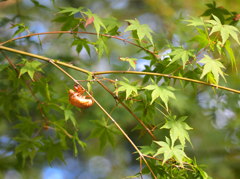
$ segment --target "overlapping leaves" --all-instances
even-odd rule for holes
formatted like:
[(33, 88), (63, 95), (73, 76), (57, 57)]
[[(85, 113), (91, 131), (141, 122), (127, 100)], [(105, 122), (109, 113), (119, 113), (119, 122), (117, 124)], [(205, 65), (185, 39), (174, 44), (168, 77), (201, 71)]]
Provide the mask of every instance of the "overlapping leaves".
[(181, 60), (183, 65), (183, 70), (185, 67), (185, 65), (187, 61), (188, 61), (190, 57), (194, 57), (195, 56), (192, 50), (186, 50), (180, 47), (178, 48), (173, 49), (171, 53), (167, 54), (171, 57), (172, 57), (172, 60), (169, 64), (169, 65), (175, 62), (176, 61)]
[(156, 156), (162, 154), (163, 154), (164, 158), (163, 160), (163, 164), (168, 160), (172, 158), (173, 158), (178, 162), (179, 162), (182, 167), (183, 167), (183, 162), (184, 158), (188, 158), (187, 157), (185, 153), (182, 149), (182, 146), (180, 145), (173, 146), (171, 143), (170, 139), (166, 137), (166, 142), (162, 141), (156, 141), (154, 142), (160, 146), (160, 147), (157, 151), (155, 155), (153, 156)]
[(129, 80), (126, 78), (124, 78), (126, 82), (122, 81), (119, 81), (118, 84), (119, 85), (121, 86), (115, 91), (119, 92), (124, 91), (126, 94), (126, 98), (127, 100), (130, 96), (131, 95), (135, 96), (136, 95), (138, 94), (138, 88), (140, 87), (136, 86), (136, 83), (129, 83)]

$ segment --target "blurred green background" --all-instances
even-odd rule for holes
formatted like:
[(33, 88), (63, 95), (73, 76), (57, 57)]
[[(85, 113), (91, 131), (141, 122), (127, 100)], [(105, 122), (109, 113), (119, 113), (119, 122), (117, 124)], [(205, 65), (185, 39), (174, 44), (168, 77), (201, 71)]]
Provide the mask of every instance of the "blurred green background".
[[(199, 16), (207, 9), (205, 4), (213, 1), (195, 0), (74, 0), (57, 0), (53, 1), (47, 0), (38, 1), (22, 0), (0, 1), (0, 42), (10, 39), (16, 29), (10, 29), (12, 24), (23, 23), (29, 26), (29, 32), (46, 32), (60, 29), (60, 25), (52, 20), (55, 18), (59, 7), (68, 6), (76, 7), (83, 6), (89, 8), (95, 13), (102, 17), (113, 16), (120, 20), (137, 18), (142, 23), (148, 24), (157, 34), (156, 40), (163, 46), (170, 42), (181, 45), (190, 38), (189, 31), (186, 31), (187, 25), (180, 20), (187, 19), (191, 16)], [(178, 100), (170, 105), (176, 109), (175, 114), (189, 115), (188, 124), (195, 129), (189, 133), (194, 147), (189, 146), (186, 152), (191, 158), (195, 156), (199, 164), (204, 164), (209, 175), (218, 179), (237, 179), (240, 175), (240, 100), (239, 95), (219, 90), (213, 91), (210, 87), (199, 86), (198, 94), (189, 87), (176, 93)], [(85, 151), (82, 150), (78, 157), (74, 159), (71, 148), (64, 153), (65, 163), (57, 159), (49, 166), (47, 161), (39, 154), (34, 161), (33, 165), (29, 164), (22, 168), (14, 156), (11, 137), (15, 135), (12, 129), (12, 121), (7, 121), (0, 116), (0, 178), (14, 179), (25, 178), (61, 179), (66, 178), (92, 179), (103, 178), (119, 178), (137, 173), (139, 168), (138, 164), (132, 155), (133, 149), (121, 136), (116, 137), (116, 147), (107, 146), (102, 151), (99, 146), (99, 141), (89, 137), (92, 127), (90, 120), (103, 118), (103, 114), (95, 105), (92, 109), (78, 115), (82, 138), (88, 145)], [(72, 46), (71, 36), (65, 35), (60, 38), (55, 35), (42, 36), (42, 47), (39, 46), (37, 37), (16, 41), (16, 49), (19, 45), (27, 51), (70, 62), (92, 71), (100, 71), (112, 69), (120, 69), (127, 70), (128, 66), (122, 66), (117, 59), (121, 56), (138, 56), (136, 48), (115, 40), (111, 40), (108, 45), (110, 52), (110, 62), (104, 56), (99, 62), (96, 55), (89, 57), (84, 50), (78, 55)], [(120, 108), (114, 111), (113, 115), (129, 134), (137, 145), (142, 145), (149, 140), (147, 135), (139, 136), (138, 132), (130, 130), (135, 126), (135, 122), (124, 109)], [(96, 84), (93, 91), (100, 96), (105, 96), (98, 99), (110, 112), (116, 102)], [(58, 93), (64, 94), (72, 83), (66, 81), (66, 86), (59, 85), (62, 76), (52, 76), (51, 81), (51, 87)], [(217, 5), (239, 13), (240, 7), (240, 0), (218, 0)], [(229, 68), (227, 72), (231, 73), (227, 78), (227, 86), (240, 90), (240, 76)], [(240, 51), (236, 50), (237, 65), (239, 69)], [(142, 60), (137, 67), (140, 71), (146, 62)], [(79, 79), (86, 79), (84, 75), (80, 73)], [(56, 69), (51, 69), (53, 73), (58, 73)], [(112, 78), (118, 78), (117, 74), (112, 76)], [(70, 71), (71, 75), (76, 73)]]

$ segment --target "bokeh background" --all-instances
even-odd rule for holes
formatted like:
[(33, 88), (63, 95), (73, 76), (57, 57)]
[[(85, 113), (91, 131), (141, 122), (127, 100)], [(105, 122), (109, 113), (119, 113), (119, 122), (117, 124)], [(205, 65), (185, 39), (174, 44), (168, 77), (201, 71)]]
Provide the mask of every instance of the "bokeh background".
[[(176, 46), (182, 45), (192, 37), (182, 19), (188, 19), (192, 16), (199, 16), (207, 9), (205, 4), (213, 1), (197, 0), (123, 0), (45, 0), (39, 1), (40, 5), (36, 7), (36, 1), (24, 0), (1, 0), (0, 5), (0, 42), (10, 39), (16, 29), (11, 29), (11, 24), (23, 23), (29, 26), (29, 32), (46, 32), (60, 29), (59, 23), (54, 22), (59, 7), (68, 6), (76, 7), (85, 6), (102, 17), (113, 16), (120, 20), (137, 18), (142, 23), (148, 24), (157, 34), (155, 39), (163, 46), (170, 43)], [(190, 157), (196, 157), (198, 163), (203, 165), (208, 174), (214, 178), (223, 179), (237, 179), (240, 175), (240, 102), (239, 95), (219, 90), (215, 91), (208, 87), (201, 86), (197, 94), (190, 88), (176, 94), (178, 100), (170, 105), (176, 109), (175, 114), (189, 115), (188, 124), (195, 129), (189, 133), (194, 147), (189, 146), (185, 151)], [(31, 178), (38, 179), (75, 179), (119, 178), (139, 172), (139, 166), (135, 159), (136, 155), (131, 154), (135, 150), (120, 136), (116, 138), (116, 146), (107, 145), (104, 149), (100, 149), (98, 140), (88, 137), (92, 129), (91, 120), (104, 117), (102, 112), (94, 108), (78, 116), (80, 125), (81, 137), (87, 144), (87, 148), (75, 158), (70, 147), (64, 154), (65, 162), (57, 159), (50, 164), (39, 154), (34, 160), (34, 164), (29, 163), (24, 168), (19, 164), (13, 154), (15, 150), (11, 147), (14, 142), (11, 137), (14, 135), (12, 131), (12, 122), (0, 118), (0, 178), (9, 179)], [(143, 56), (136, 48), (115, 40), (111, 40), (108, 45), (110, 49), (110, 62), (105, 56), (99, 61), (96, 54), (90, 56), (83, 50), (79, 55), (71, 45), (72, 41), (71, 36), (65, 35), (60, 38), (56, 35), (41, 36), (42, 46), (38, 45), (38, 38), (24, 39), (17, 42), (16, 46), (24, 47), (26, 51), (72, 62), (91, 71), (100, 71), (112, 69), (129, 69), (117, 60), (121, 56), (133, 56), (139, 59)], [(116, 110), (113, 115), (120, 123), (138, 145), (142, 145), (150, 139), (146, 135), (140, 136), (138, 132), (132, 130), (135, 124), (127, 112), (120, 108)], [(100, 96), (104, 96), (99, 99), (104, 106), (110, 111), (116, 102), (96, 85), (93, 90)], [(239, 13), (240, 7), (240, 0), (218, 0), (217, 5)], [(229, 67), (228, 71), (230, 74), (227, 78), (227, 86), (240, 90), (240, 76)], [(51, 84), (54, 88), (56, 93), (66, 93), (67, 87), (72, 85), (68, 81), (64, 87), (59, 85), (56, 78)], [(141, 71), (148, 61), (140, 59), (136, 69)], [(237, 65), (239, 69), (240, 56), (239, 51), (235, 50)], [(78, 77), (85, 80), (85, 75)], [(123, 22), (123, 26), (128, 24)], [(58, 76), (60, 81), (62, 76)]]

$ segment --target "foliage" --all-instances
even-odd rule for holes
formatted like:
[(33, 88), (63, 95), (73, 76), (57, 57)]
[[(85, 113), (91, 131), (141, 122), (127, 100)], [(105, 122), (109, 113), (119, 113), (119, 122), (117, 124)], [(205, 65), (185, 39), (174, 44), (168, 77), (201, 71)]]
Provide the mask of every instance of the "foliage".
[[(111, 71), (100, 72), (87, 70), (84, 63), (92, 64), (83, 60), (56, 60), (62, 56), (51, 57), (32, 54), (32, 49), (27, 46), (18, 51), (14, 48), (20, 47), (16, 40), (40, 35), (28, 32), (29, 27), (22, 23), (14, 24), (11, 28), (17, 27), (11, 38), (0, 43), (0, 49), (2, 53), (0, 68), (1, 78), (0, 99), (1, 103), (0, 110), (3, 119), (14, 125), (12, 135), (14, 155), (18, 157), (24, 167), (29, 159), (32, 164), (37, 157), (43, 155), (50, 163), (56, 159), (64, 160), (64, 152), (71, 149), (76, 157), (81, 151), (89, 146), (85, 143), (90, 138), (99, 139), (101, 151), (110, 143), (113, 148), (121, 144), (117, 139), (123, 136), (132, 146), (139, 157), (140, 171), (136, 175), (148, 174), (155, 178), (210, 178), (206, 172), (200, 167), (186, 149), (194, 147), (189, 130), (195, 131), (188, 123), (191, 117), (191, 113), (185, 114), (185, 103), (181, 101), (179, 93), (187, 90), (190, 94), (199, 92), (196, 86), (205, 85), (239, 94), (240, 91), (219, 85), (227, 81), (228, 65), (236, 69), (239, 62), (236, 61), (234, 47), (239, 48), (239, 30), (235, 22), (228, 20), (232, 13), (225, 9), (218, 8), (215, 2), (207, 5), (209, 9), (202, 14), (208, 18), (198, 17), (182, 21), (195, 30), (190, 40), (181, 45), (159, 45), (151, 28), (146, 24), (141, 24), (137, 19), (121, 22), (112, 17), (104, 18), (96, 14), (89, 9), (84, 7), (75, 8), (71, 7), (61, 7), (53, 21), (61, 24), (61, 31), (52, 32), (61, 35), (67, 33), (71, 35), (69, 45), (73, 46), (79, 56), (85, 51), (91, 57), (96, 55), (101, 63), (106, 55), (112, 63), (110, 42), (115, 39), (138, 48), (140, 58), (136, 58), (119, 53), (120, 59), (116, 61), (120, 66), (111, 65)], [(77, 108), (69, 104), (67, 91), (75, 85), (80, 85), (85, 93), (81, 96), (85, 100), (92, 100), (96, 103), (88, 109)], [(143, 145), (140, 151), (126, 128), (130, 117), (125, 118), (125, 112), (120, 112), (121, 116), (116, 114), (118, 110), (126, 110), (136, 121), (130, 128), (136, 130), (141, 134), (146, 133), (150, 138), (141, 141)], [(112, 104), (99, 91), (98, 83), (112, 96), (116, 103)], [(140, 59), (145, 59), (151, 62), (140, 71), (136, 70)], [(84, 129), (86, 118), (90, 118), (91, 127)], [(124, 65), (131, 67), (135, 71), (124, 71)], [(34, 0), (33, 3), (40, 8), (46, 8), (38, 2)], [(40, 40), (36, 46), (40, 47), (45, 44)], [(19, 36), (24, 32), (30, 33), (26, 36)], [(44, 34), (50, 36), (51, 32), (44, 32)], [(109, 74), (106, 78), (99, 75)], [(127, 37), (122, 37), (128, 30)], [(66, 40), (62, 35), (58, 38)], [(121, 74), (127, 75), (120, 79)], [(140, 110), (143, 115), (138, 115)], [(87, 91), (93, 88), (93, 92)], [(84, 86), (89, 87), (86, 91)], [(186, 145), (187, 141), (191, 146)], [(107, 86), (105, 82), (110, 82)], [(83, 76), (84, 72), (87, 76)]]

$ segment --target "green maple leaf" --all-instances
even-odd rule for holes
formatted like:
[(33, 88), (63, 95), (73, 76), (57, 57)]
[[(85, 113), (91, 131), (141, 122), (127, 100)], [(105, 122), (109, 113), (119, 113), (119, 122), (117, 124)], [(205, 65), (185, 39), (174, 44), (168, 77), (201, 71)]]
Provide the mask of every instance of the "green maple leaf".
[(60, 9), (62, 10), (57, 13), (69, 13), (69, 16), (73, 15), (80, 12), (85, 8), (81, 7), (77, 8), (69, 7), (61, 7)]
[(22, 134), (21, 136), (13, 138), (13, 139), (19, 143), (15, 148), (15, 154), (19, 154), (18, 153), (22, 156), (23, 160), (23, 165), (25, 165), (25, 162), (27, 158), (30, 158), (32, 163), (34, 158), (39, 150), (39, 149), (42, 145), (41, 139), (43, 138), (41, 136), (33, 137), (35, 138), (25, 135), (27, 134)]
[(237, 70), (237, 68), (235, 56), (233, 50), (230, 45), (230, 41), (228, 40), (227, 40), (224, 47), (225, 47), (227, 53), (228, 53), (231, 63), (232, 67), (235, 67), (236, 72)]
[(98, 59), (100, 59), (105, 51), (106, 55), (109, 55), (109, 51), (105, 41), (106, 39), (106, 37), (99, 37), (97, 41), (96, 40), (95, 48), (98, 54)]
[(19, 28), (14, 32), (14, 34), (12, 36), (12, 38), (21, 33), (28, 30), (29, 29), (26, 25), (25, 27), (25, 24), (21, 23), (22, 24), (16, 24), (11, 27), (11, 29), (17, 27)]
[(174, 91), (174, 88), (170, 86), (159, 86), (156, 84), (152, 84), (154, 85), (149, 85), (144, 88), (145, 89), (149, 90), (153, 90), (151, 95), (152, 99), (151, 103), (149, 104), (151, 104), (159, 97), (164, 103), (167, 109), (168, 109), (168, 102), (170, 98), (175, 99), (176, 99), (174, 93), (171, 91)]
[(77, 156), (78, 154), (78, 150), (77, 143), (80, 147), (81, 146), (82, 149), (85, 149), (86, 147), (86, 143), (85, 143), (79, 139), (78, 134), (75, 130), (72, 140), (73, 142), (74, 155)]
[(143, 154), (148, 155), (154, 155), (156, 151), (156, 148), (153, 144), (152, 142), (152, 145), (148, 146), (150, 145), (144, 146), (140, 146), (141, 150), (140, 150)]
[(83, 13), (86, 14), (88, 17), (88, 19), (93, 18), (93, 22), (98, 38), (99, 36), (99, 35), (101, 28), (104, 28), (106, 31), (106, 27), (104, 23), (103, 24), (103, 19), (101, 18), (97, 15), (93, 13), (89, 10)]
[(237, 28), (231, 25), (222, 25), (221, 20), (220, 22), (219, 18), (214, 15), (212, 15), (214, 19), (215, 20), (209, 20), (205, 21), (213, 25), (212, 29), (210, 33), (210, 35), (214, 33), (215, 32), (220, 32), (220, 34), (222, 38), (222, 45), (224, 45), (226, 41), (227, 41), (230, 36), (240, 45), (240, 43), (238, 39), (238, 36), (240, 32)]
[(73, 113), (70, 109), (66, 109), (65, 107), (64, 112), (65, 121), (66, 121), (70, 120), (75, 127), (76, 125), (76, 120)]
[(44, 153), (45, 151), (46, 157), (47, 161), (48, 159), (49, 165), (54, 159), (58, 159), (57, 158), (64, 162), (63, 151), (65, 147), (64, 148), (60, 142), (55, 142), (50, 138), (47, 139), (49, 140), (44, 140), (44, 144), (42, 148), (41, 148)]
[(117, 90), (117, 92), (124, 91), (126, 92), (126, 99), (131, 95), (137, 95), (138, 93), (138, 86), (135, 85), (137, 84), (133, 84), (133, 85), (129, 83), (128, 79), (124, 78), (126, 82), (122, 81), (119, 81), (118, 84), (121, 85)]
[(189, 51), (182, 48), (178, 48), (174, 49), (171, 53), (167, 54), (172, 57), (172, 61), (167, 65), (169, 65), (173, 63), (178, 60), (181, 60), (183, 64), (183, 70), (185, 67), (185, 65), (188, 60), (190, 57), (194, 57), (195, 56), (192, 51)]
[(129, 63), (132, 68), (135, 69), (136, 67), (136, 61), (139, 60), (135, 58), (131, 58), (125, 57), (126, 58), (120, 57), (121, 62), (122, 61), (125, 61)]
[(118, 30), (117, 32), (118, 28), (122, 25), (121, 24), (116, 18), (112, 17), (110, 17), (102, 19), (104, 24), (105, 24), (106, 28), (107, 28), (107, 32), (111, 34), (114, 32), (114, 34), (118, 34)]
[(146, 36), (150, 41), (153, 45), (153, 41), (151, 33), (153, 33), (153, 32), (150, 27), (146, 24), (140, 24), (138, 20), (137, 19), (133, 20), (125, 20), (131, 24), (125, 29), (125, 33), (127, 31), (131, 31), (136, 30), (138, 37), (140, 41)]
[(24, 65), (20, 70), (19, 77), (25, 73), (29, 73), (28, 74), (33, 81), (34, 81), (34, 73), (37, 71), (42, 71), (40, 67), (41, 63), (37, 61), (29, 61), (25, 59), (23, 59), (23, 63)]
[(72, 46), (76, 46), (76, 49), (79, 54), (84, 46), (84, 48), (85, 48), (89, 56), (90, 56), (90, 48), (88, 44), (90, 43), (87, 39), (83, 38), (77, 38), (73, 41)]
[(173, 146), (171, 144), (170, 139), (166, 137), (166, 142), (160, 141), (153, 141), (160, 146), (161, 146), (157, 151), (155, 155), (153, 156), (156, 156), (162, 154), (163, 154), (163, 158), (164, 158), (162, 163), (164, 164), (166, 161), (172, 158), (173, 158), (178, 162), (179, 162), (182, 167), (183, 167), (183, 159), (187, 157), (183, 150), (182, 151), (182, 147), (181, 145)]
[(115, 135), (119, 133), (114, 124), (107, 124), (107, 120), (103, 118), (100, 120), (92, 120), (91, 122), (96, 126), (92, 132), (90, 136), (95, 138), (96, 137), (100, 139), (100, 147), (103, 148), (106, 144), (108, 141), (113, 147), (115, 143)]
[(191, 17), (191, 20), (185, 20), (183, 21), (189, 22), (188, 26), (194, 26), (195, 27), (200, 26), (204, 26), (205, 25), (204, 21), (202, 17), (198, 18), (200, 17)]
[(187, 130), (191, 130), (192, 128), (186, 123), (183, 121), (187, 118), (186, 116), (182, 117), (177, 120), (176, 121), (176, 116), (174, 116), (170, 118), (171, 119), (167, 121), (165, 125), (160, 128), (170, 129), (170, 135), (172, 143), (173, 146), (175, 142), (178, 138), (180, 142), (183, 148), (184, 148), (185, 144), (185, 140), (189, 141), (191, 143), (188, 132)]
[(219, 75), (223, 77), (222, 78), (226, 81), (225, 76), (224, 78), (224, 74), (222, 70), (223, 69), (225, 68), (221, 62), (217, 59), (213, 59), (207, 55), (204, 55), (204, 58), (199, 61), (199, 62), (204, 64), (203, 71), (200, 78), (203, 78), (206, 74), (211, 73), (212, 73), (216, 82), (217, 85), (219, 80)]

